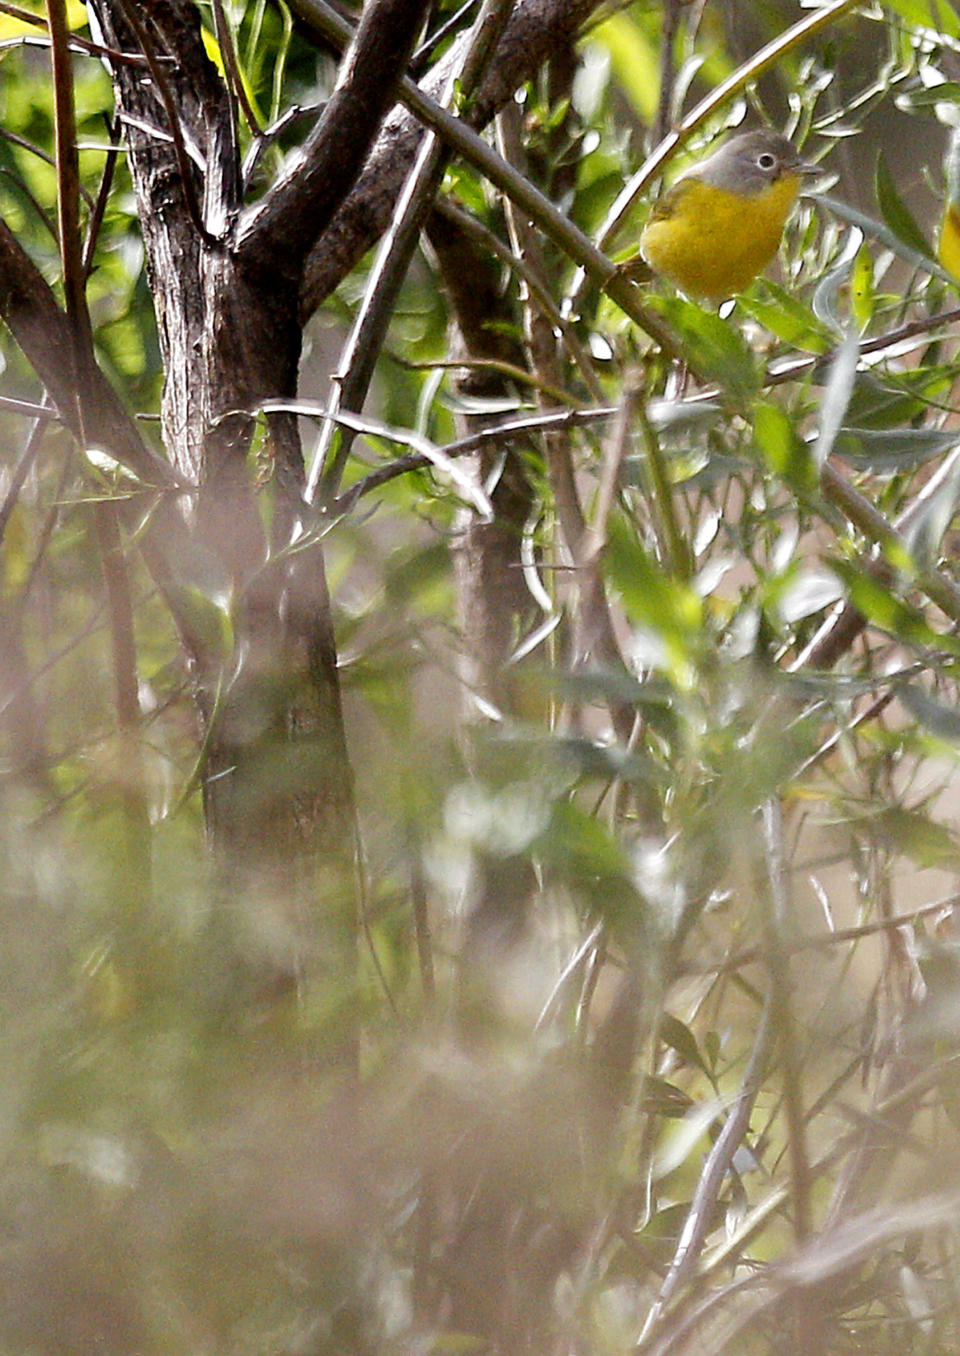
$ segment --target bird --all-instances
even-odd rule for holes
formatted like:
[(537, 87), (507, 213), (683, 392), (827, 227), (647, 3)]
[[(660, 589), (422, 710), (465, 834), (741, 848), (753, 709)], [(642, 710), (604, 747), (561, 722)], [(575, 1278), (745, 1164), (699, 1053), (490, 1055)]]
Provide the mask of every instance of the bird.
[(653, 271), (671, 281), (690, 298), (716, 304), (744, 290), (769, 264), (778, 248), (788, 216), (796, 201), (803, 177), (821, 173), (818, 167), (803, 160), (791, 141), (768, 127), (733, 136), (710, 156), (690, 167), (654, 202), (640, 237), (640, 254)]

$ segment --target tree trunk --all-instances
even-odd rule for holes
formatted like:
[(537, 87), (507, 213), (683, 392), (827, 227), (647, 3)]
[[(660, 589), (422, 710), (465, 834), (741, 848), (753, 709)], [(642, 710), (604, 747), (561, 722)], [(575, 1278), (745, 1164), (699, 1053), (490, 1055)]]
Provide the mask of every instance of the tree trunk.
[(351, 992), (355, 965), (354, 806), (323, 557), (319, 545), (289, 551), (304, 517), (302, 457), (296, 418), (282, 411), (266, 415), (264, 445), (251, 456), (264, 404), (295, 398), (301, 339), (298, 299), (305, 253), (359, 171), (421, 22), (423, 0), (382, 0), (358, 34), (352, 62), (306, 147), (300, 165), (253, 208), (244, 210), (234, 114), (227, 86), (206, 56), (193, 0), (93, 0), (92, 6), (108, 47), (146, 55), (151, 73), (117, 62), (113, 72), (139, 207), (166, 379), (162, 412), (164, 441), (172, 464), (192, 489), (181, 500), (189, 532), (188, 549), (169, 563), (171, 596), (187, 602), (189, 653), (205, 745), (202, 779), (206, 823), (219, 867), (221, 900), (239, 931), (242, 952), (263, 974), (271, 991), (283, 978), (334, 980)]

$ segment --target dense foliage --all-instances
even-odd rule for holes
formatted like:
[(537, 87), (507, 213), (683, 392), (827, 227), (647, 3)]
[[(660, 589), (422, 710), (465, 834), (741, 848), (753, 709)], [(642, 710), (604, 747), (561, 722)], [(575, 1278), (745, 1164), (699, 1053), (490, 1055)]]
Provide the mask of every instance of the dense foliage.
[[(374, 254), (319, 230), (299, 279), (299, 391), (260, 395), (232, 449), (263, 526), (264, 559), (245, 573), (194, 523), (196, 486), (149, 475), (172, 461), (156, 271), (146, 263), (143, 185), (130, 171), (125, 137), (174, 144), (202, 190), (213, 170), (186, 135), (116, 117), (109, 45), (82, 5), (69, 4), (73, 80), (50, 79), (62, 6), (0, 7), (0, 217), (72, 324), (77, 321), (65, 128), (78, 149), (82, 287), (96, 362), (147, 449), (137, 466), (67, 408), (21, 335), (7, 247), (0, 239), (0, 439), (0, 1015), (1, 1353), (396, 1353), (955, 1352), (960, 1344), (957, 1051), (960, 1047), (956, 800), (960, 602), (954, 520), (960, 489), (956, 259), (936, 240), (958, 188), (951, 144), (960, 121), (960, 19), (949, 4), (637, 3), (595, 12), (511, 97), (485, 98), (483, 80), (506, 66), (497, 6), (434, 6), (409, 68), (426, 85), (470, 32), (473, 53), (445, 95), (488, 148), (436, 141), (368, 219), (391, 236)], [(348, 829), (352, 889), (223, 873), (259, 791), (215, 801), (231, 762), (210, 754), (249, 668), (249, 627), (273, 579), (315, 553), (326, 562), (351, 781), (337, 808), (303, 809), (303, 777), (263, 745), (258, 784), (317, 831)], [(571, 225), (616, 261), (630, 256), (653, 193), (724, 131), (761, 118), (784, 130), (825, 173), (791, 218), (777, 267), (719, 313), (604, 268)], [(229, 91), (246, 209), (270, 203), (345, 69), (330, 18), (314, 0), (156, 0), (140, 5), (94, 5), (134, 16), (144, 82), (174, 81), (172, 53), (148, 36), (167, 10), (202, 27), (207, 77)], [(287, 513), (276, 416), (294, 408), (307, 467), (297, 515)], [(356, 908), (355, 951), (327, 926)], [(298, 748), (294, 715), (273, 736)]]

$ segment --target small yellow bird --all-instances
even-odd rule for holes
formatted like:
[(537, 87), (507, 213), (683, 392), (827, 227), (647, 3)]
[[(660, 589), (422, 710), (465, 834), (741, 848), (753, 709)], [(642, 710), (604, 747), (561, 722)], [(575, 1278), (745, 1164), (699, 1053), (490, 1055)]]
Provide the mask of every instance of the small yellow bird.
[(943, 267), (956, 278), (960, 279), (960, 128), (955, 128), (952, 133), (944, 161), (947, 194), (938, 242), (938, 258)]
[(761, 129), (734, 136), (706, 159), (688, 169), (654, 204), (640, 237), (640, 254), (655, 272), (667, 278), (692, 298), (717, 303), (742, 291), (769, 264), (778, 249), (785, 223), (797, 197), (802, 176), (820, 174), (819, 168), (803, 161), (789, 139), (770, 129)]

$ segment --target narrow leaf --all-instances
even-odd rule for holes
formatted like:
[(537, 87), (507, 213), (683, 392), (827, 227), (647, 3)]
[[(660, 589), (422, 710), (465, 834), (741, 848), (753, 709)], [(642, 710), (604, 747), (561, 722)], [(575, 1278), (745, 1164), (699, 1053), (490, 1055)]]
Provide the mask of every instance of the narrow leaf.
[(901, 197), (882, 151), (878, 153), (875, 176), (875, 186), (878, 204), (885, 222), (899, 240), (911, 249), (932, 260), (936, 256), (909, 209)]

